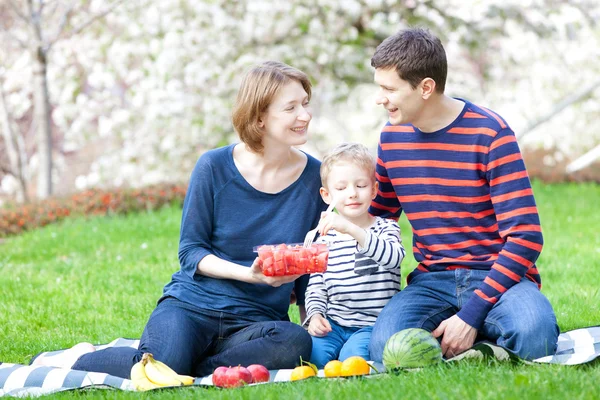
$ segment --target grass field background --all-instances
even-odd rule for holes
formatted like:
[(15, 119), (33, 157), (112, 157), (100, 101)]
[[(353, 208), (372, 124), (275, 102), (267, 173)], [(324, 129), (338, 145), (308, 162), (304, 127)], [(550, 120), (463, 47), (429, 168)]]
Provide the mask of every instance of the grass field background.
[[(78, 218), (6, 240), (0, 246), (0, 361), (26, 364), (37, 352), (69, 347), (78, 342), (106, 343), (117, 337), (139, 337), (148, 318), (172, 273), (178, 269), (177, 249), (181, 210), (176, 206), (155, 212), (116, 217)], [(542, 365), (538, 366), (516, 366), (499, 363), (465, 362), (457, 365), (435, 367), (417, 372), (358, 379), (338, 380), (313, 379), (305, 382), (284, 383), (230, 390), (211, 388), (188, 388), (140, 394), (98, 390), (57, 394), (51, 397), (136, 398), (260, 398), (264, 399), (367, 398), (452, 398), (511, 399), (550, 398), (589, 399), (600, 398), (600, 362), (591, 366), (571, 367)], [(542, 222), (545, 244), (538, 265), (543, 281), (542, 290), (553, 304), (562, 331), (600, 324), (600, 214), (599, 209), (600, 185), (592, 184), (545, 185), (534, 181), (534, 190)], [(404, 216), (400, 221), (406, 248), (411, 248), (410, 228)], [(415, 267), (415, 260), (409, 255), (402, 266), (404, 277)], [(297, 322), (297, 312), (294, 306), (290, 315)]]

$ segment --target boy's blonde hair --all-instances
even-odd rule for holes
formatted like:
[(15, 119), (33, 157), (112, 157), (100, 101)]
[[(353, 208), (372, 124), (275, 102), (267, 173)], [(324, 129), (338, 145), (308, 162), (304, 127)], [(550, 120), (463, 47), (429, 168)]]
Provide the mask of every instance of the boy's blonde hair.
[(252, 151), (262, 154), (264, 148), (262, 141), (264, 132), (259, 126), (259, 120), (271, 103), (282, 87), (292, 81), (296, 81), (300, 83), (306, 92), (310, 101), (311, 95), (311, 83), (307, 75), (303, 72), (286, 64), (275, 61), (268, 61), (254, 67), (245, 76), (238, 91), (232, 114), (232, 123), (240, 138)]
[(323, 187), (327, 187), (327, 179), (334, 165), (342, 161), (356, 164), (368, 173), (368, 174), (375, 182), (375, 159), (369, 151), (366, 146), (358, 143), (343, 143), (330, 150), (323, 160), (320, 169), (320, 175)]

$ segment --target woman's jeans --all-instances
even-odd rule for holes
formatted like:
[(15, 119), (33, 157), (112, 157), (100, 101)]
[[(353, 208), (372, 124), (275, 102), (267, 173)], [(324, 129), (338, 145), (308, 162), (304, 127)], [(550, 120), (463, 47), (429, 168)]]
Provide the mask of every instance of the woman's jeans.
[(310, 362), (315, 364), (319, 369), (323, 368), (327, 362), (338, 359), (342, 361), (352, 356), (360, 356), (367, 360), (369, 359), (369, 344), (373, 327), (369, 326), (360, 328), (344, 327), (337, 324), (332, 320), (328, 318), (332, 331), (325, 336), (321, 337), (312, 336), (312, 352)]
[(124, 347), (113, 347), (82, 355), (71, 369), (106, 373), (124, 378), (129, 378), (132, 366), (141, 360), (143, 353), (152, 353), (156, 359), (165, 363), (178, 373), (200, 377), (211, 374), (216, 367), (261, 364), (270, 369), (280, 369), (293, 368), (299, 363), (301, 355), (306, 361), (310, 357), (312, 345), (310, 336), (301, 326), (285, 321), (257, 321), (250, 318), (197, 308), (174, 298), (167, 298), (160, 302), (151, 315), (140, 340), (139, 349)]
[[(379, 315), (373, 330), (370, 346), (371, 359), (381, 361), (384, 347), (388, 338), (398, 331), (408, 328), (422, 328), (431, 332), (444, 320), (456, 314), (480, 286), (487, 275), (489, 271), (459, 269), (451, 271), (431, 272), (421, 274), (415, 277), (406, 288), (394, 296)], [(555, 353), (559, 331), (554, 312), (548, 300), (539, 290), (536, 284), (524, 277), (521, 281), (504, 293), (487, 315), (483, 327), (479, 330), (477, 340), (489, 340), (516, 353), (521, 358), (530, 360)]]

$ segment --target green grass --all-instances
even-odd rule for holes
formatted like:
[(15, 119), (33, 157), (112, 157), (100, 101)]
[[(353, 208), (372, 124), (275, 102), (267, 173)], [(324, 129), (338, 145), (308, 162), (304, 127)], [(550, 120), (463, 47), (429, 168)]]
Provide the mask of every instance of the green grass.
[[(25, 363), (38, 352), (68, 347), (81, 341), (105, 343), (117, 337), (139, 337), (164, 285), (178, 268), (177, 249), (181, 209), (174, 207), (156, 212), (109, 218), (75, 219), (9, 239), (0, 245), (0, 362)], [(367, 379), (325, 380), (275, 384), (231, 390), (198, 387), (141, 394), (99, 390), (55, 394), (55, 398), (197, 398), (300, 399), (343, 398), (410, 398), (543, 399), (548, 398), (591, 399), (600, 397), (600, 364), (580, 367), (548, 366), (514, 366), (501, 363), (467, 362), (396, 375), (383, 375)], [(546, 185), (535, 183), (534, 187), (546, 243), (538, 264), (543, 280), (543, 290), (555, 308), (561, 331), (600, 324), (600, 214), (597, 210), (600, 185), (587, 184)], [(410, 226), (403, 217), (401, 224), (405, 246), (411, 248)], [(411, 256), (403, 265), (404, 276), (416, 266)], [(297, 321), (297, 312), (293, 309), (291, 317)]]

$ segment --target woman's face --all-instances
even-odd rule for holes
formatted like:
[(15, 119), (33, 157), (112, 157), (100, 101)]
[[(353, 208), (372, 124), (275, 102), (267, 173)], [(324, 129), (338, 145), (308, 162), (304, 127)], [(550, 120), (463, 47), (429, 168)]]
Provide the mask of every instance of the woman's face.
[(259, 126), (264, 129), (263, 144), (266, 149), (274, 145), (280, 145), (295, 146), (304, 144), (307, 140), (307, 132), (309, 123), (312, 118), (312, 113), (309, 105), (307, 93), (299, 82), (295, 81), (291, 81), (280, 89), (259, 122)]

